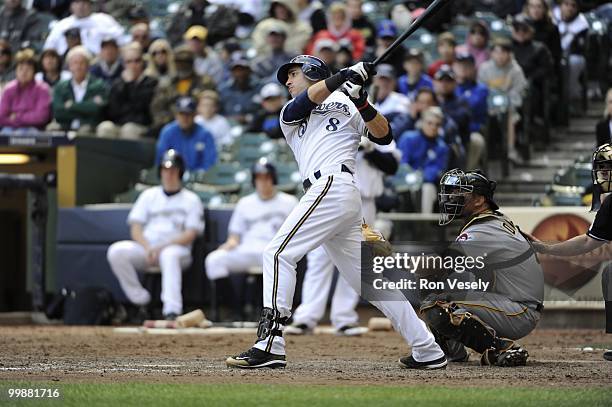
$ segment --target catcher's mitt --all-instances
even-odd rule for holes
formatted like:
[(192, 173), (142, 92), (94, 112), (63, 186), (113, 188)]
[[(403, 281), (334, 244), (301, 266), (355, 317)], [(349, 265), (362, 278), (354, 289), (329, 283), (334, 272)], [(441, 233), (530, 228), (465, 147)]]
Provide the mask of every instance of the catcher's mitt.
[(390, 256), (393, 254), (393, 250), (392, 246), (383, 236), (380, 232), (374, 230), (368, 225), (363, 222), (361, 231), (362, 231), (363, 240), (371, 246), (373, 251), (373, 256)]

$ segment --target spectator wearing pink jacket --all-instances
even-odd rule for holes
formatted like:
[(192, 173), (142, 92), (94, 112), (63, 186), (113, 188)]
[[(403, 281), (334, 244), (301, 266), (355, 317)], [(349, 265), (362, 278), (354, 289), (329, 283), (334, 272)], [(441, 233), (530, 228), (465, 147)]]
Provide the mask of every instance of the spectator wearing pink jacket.
[(34, 80), (36, 62), (34, 53), (30, 48), (16, 53), (16, 79), (8, 83), (4, 89), (0, 103), (0, 124), (3, 133), (43, 128), (50, 120), (51, 93), (48, 84)]

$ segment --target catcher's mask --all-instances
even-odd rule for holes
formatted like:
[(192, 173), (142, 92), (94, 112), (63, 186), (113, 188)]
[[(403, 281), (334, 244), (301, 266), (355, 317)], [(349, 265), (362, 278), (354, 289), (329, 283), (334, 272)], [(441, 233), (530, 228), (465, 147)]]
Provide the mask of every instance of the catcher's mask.
[(495, 181), (491, 181), (479, 170), (472, 171), (466, 173), (459, 169), (454, 169), (445, 173), (440, 180), (440, 191), (438, 195), (439, 206), (440, 212), (439, 225), (442, 226), (449, 224), (456, 218), (460, 218), (464, 216), (463, 211), (467, 201), (474, 193), (485, 197), (491, 209), (495, 210), (499, 209), (498, 205), (493, 201), (493, 195), (496, 185)]
[(612, 144), (607, 143), (598, 147), (593, 154), (592, 159), (592, 178), (594, 186), (593, 191), (593, 195), (591, 211), (597, 211), (601, 204), (600, 194), (605, 193), (612, 192)]

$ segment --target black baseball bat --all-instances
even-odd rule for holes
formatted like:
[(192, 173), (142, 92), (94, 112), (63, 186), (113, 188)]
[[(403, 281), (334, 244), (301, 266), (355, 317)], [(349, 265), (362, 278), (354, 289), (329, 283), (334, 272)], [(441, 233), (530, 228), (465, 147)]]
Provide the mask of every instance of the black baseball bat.
[(372, 62), (375, 66), (387, 59), (391, 52), (392, 54), (399, 45), (422, 26), (425, 21), (430, 18), (436, 13), (445, 5), (452, 0), (435, 0), (410, 26), (403, 34), (399, 37), (377, 58)]

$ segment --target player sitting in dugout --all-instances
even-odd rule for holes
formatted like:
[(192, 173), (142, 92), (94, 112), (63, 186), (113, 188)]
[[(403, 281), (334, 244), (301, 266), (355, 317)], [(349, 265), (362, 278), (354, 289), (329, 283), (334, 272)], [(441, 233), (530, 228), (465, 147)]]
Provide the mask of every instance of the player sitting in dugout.
[(209, 280), (221, 280), (216, 283), (228, 284), (230, 273), (246, 273), (251, 267), (262, 267), (264, 249), (276, 233), (298, 201), (294, 196), (276, 190), (278, 180), (275, 166), (263, 157), (252, 167), (252, 181), (255, 191), (239, 200), (232, 214), (228, 229), (228, 238), (218, 249), (208, 254), (205, 260), (205, 271)]
[(196, 194), (184, 188), (181, 181), (185, 168), (184, 160), (176, 151), (171, 149), (164, 154), (159, 165), (161, 185), (152, 187), (142, 192), (132, 207), (127, 220), (130, 226), (131, 240), (127, 240), (116, 242), (110, 246), (107, 252), (107, 258), (111, 268), (128, 300), (139, 307), (139, 319), (147, 319), (146, 305), (151, 301), (151, 295), (140, 283), (137, 272), (160, 270), (162, 278), (161, 298), (163, 306), (164, 319), (173, 320), (183, 312), (182, 293), (182, 271), (190, 266), (192, 262), (191, 247), (194, 240), (204, 229), (202, 202)]
[[(533, 240), (534, 248), (541, 253), (559, 256), (578, 256), (592, 251), (612, 242), (612, 199), (609, 195), (612, 190), (612, 143), (607, 143), (598, 147), (593, 154), (592, 163), (593, 194), (591, 211), (597, 212), (594, 222), (586, 233), (563, 242), (553, 243), (542, 242), (532, 236), (528, 236)], [(602, 287), (605, 303), (606, 325), (606, 333), (612, 334), (612, 276), (612, 263), (606, 267), (602, 275)], [(612, 361), (612, 350), (608, 350), (603, 354), (605, 360)]]
[[(510, 219), (498, 211), (499, 207), (493, 200), (493, 194), (496, 184), (479, 171), (466, 172), (455, 169), (444, 174), (440, 182), (439, 204), (441, 216), (440, 225), (446, 225), (457, 219), (465, 220), (460, 233), (450, 248), (454, 256), (476, 259), (475, 266), (466, 271), (458, 269), (428, 274), (428, 281), (446, 281), (445, 289), (421, 294), (425, 297), (420, 308), (421, 314), (450, 361), (465, 362), (469, 357), (464, 345), (481, 354), (481, 365), (512, 366), (525, 365), (529, 353), (515, 342), (529, 334), (536, 326), (541, 316), (544, 287), (543, 272), (530, 242)], [(449, 287), (452, 280), (477, 283), (482, 287), (477, 290), (454, 290)]]

